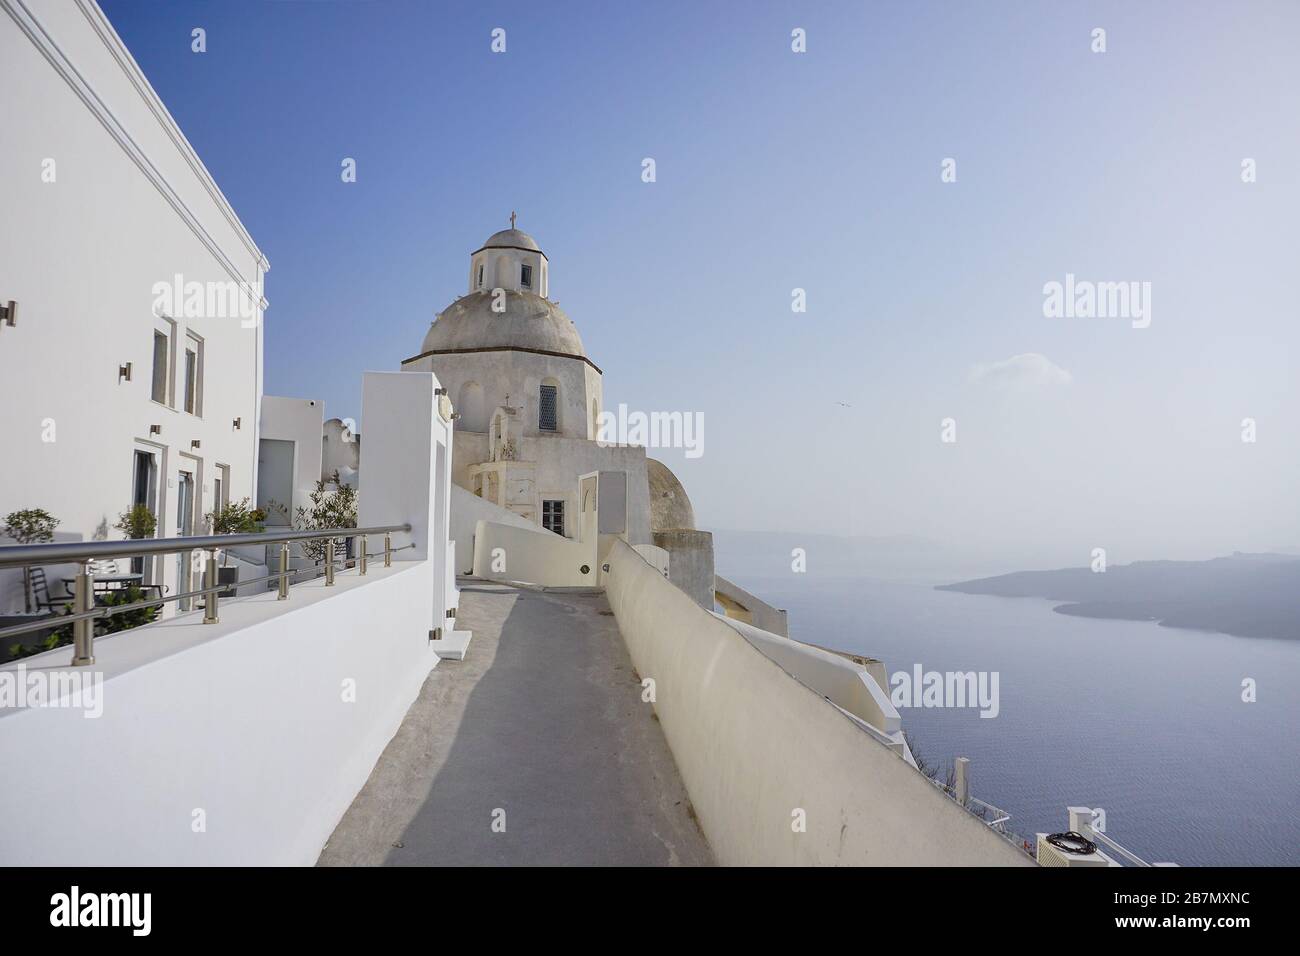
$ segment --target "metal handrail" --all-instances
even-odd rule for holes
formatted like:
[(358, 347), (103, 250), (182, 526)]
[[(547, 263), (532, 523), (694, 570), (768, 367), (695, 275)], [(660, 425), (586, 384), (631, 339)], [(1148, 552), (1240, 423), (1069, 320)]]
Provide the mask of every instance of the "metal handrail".
[(251, 533), (163, 538), (129, 539), (117, 541), (66, 542), (0, 546), (0, 567), (18, 567), (39, 564), (56, 564), (116, 557), (133, 557), (198, 550), (223, 550), (242, 545), (268, 544), (411, 531), (409, 524), (374, 527)]
[[(324, 571), (326, 588), (334, 585), (336, 539), (360, 539), (358, 575), (367, 574), (368, 534), (384, 534), (384, 565), (390, 567), (392, 552), (416, 547), (414, 542), (397, 549), (392, 548), (391, 532), (410, 532), (410, 523), (400, 525), (180, 537), (172, 538), (35, 544), (0, 546), (0, 567), (9, 567), (76, 562), (82, 565), (74, 580), (73, 613), (0, 629), (1, 637), (72, 624), (74, 636), (73, 667), (93, 664), (94, 620), (145, 607), (156, 607), (168, 601), (198, 596), (204, 597), (203, 624), (218, 624), (219, 594), (256, 581), (235, 582), (223, 585), (218, 583), (217, 553), (235, 546), (279, 543), (280, 547), (280, 571), (257, 580), (279, 579), (278, 600), (286, 600), (289, 595), (289, 578), (307, 570), (316, 571), (319, 567), (288, 569), (290, 541), (326, 540)], [(204, 572), (208, 586), (194, 591), (109, 607), (95, 608), (90, 561), (102, 557), (131, 557), (198, 551), (209, 551)], [(345, 553), (341, 558), (345, 566), (348, 559)]]
[(1150, 864), (1093, 827), (1089, 835), (1093, 839), (1102, 843), (1128, 860), (1136, 866), (1143, 867), (1150, 867)]

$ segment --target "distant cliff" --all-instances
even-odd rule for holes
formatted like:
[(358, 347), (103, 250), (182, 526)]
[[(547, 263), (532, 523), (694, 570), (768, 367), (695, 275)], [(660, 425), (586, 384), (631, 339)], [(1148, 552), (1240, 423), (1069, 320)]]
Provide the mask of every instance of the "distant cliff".
[(1162, 626), (1214, 631), (1235, 635), (1300, 640), (1300, 559), (1290, 554), (1239, 554), (1200, 562), (1150, 561), (1110, 567), (1102, 574), (1083, 568), (1021, 572), (939, 586), (940, 590), (1011, 597), (1034, 597), (1066, 602), (1054, 609), (1059, 613), (1096, 618), (1158, 621)]

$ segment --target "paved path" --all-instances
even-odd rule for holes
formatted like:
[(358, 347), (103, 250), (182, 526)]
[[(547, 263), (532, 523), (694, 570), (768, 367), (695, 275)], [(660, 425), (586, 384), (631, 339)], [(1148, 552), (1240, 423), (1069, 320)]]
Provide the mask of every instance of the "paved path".
[[(319, 858), (320, 865), (405, 865), (576, 864), (641, 865), (707, 864), (713, 862), (651, 706), (640, 701), (641, 688), (605, 598), (600, 592), (546, 592), (468, 581), (461, 585), (458, 626), (474, 631), (465, 662), (441, 661)], [(494, 811), (504, 810), (505, 832), (493, 832)]]

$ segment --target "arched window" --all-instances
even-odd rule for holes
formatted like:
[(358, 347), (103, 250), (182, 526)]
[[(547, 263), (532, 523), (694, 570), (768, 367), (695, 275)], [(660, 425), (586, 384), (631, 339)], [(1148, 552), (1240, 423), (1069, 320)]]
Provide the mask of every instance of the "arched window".
[(547, 378), (540, 386), (538, 428), (542, 431), (558, 431), (560, 426), (559, 393), (559, 382), (552, 378)]
[(483, 387), (476, 382), (465, 382), (460, 389), (456, 409), (460, 414), (459, 427), (464, 430), (478, 432), (484, 431), (486, 424), (486, 413)]

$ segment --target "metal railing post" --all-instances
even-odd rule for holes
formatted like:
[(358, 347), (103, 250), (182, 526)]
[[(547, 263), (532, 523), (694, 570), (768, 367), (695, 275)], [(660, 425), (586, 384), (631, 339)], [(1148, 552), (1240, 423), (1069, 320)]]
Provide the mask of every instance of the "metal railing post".
[[(74, 638), (74, 656), (72, 662), (72, 666), (84, 666), (93, 665), (95, 661), (93, 652), (94, 630), (94, 618), (86, 618), (73, 622)], [(90, 562), (83, 562), (80, 567), (74, 581), (74, 613), (89, 612), (93, 607), (93, 578), (90, 572)]]
[(360, 548), (360, 552), (358, 557), (359, 565), (359, 575), (365, 575), (367, 572), (367, 552), (368, 548), (367, 537), (364, 535), (359, 536)]
[(289, 595), (289, 577), (288, 572), (290, 556), (290, 546), (288, 542), (282, 542), (280, 550), (280, 565), (277, 600), (287, 600)]
[(335, 546), (333, 538), (326, 538), (325, 565), (325, 586), (334, 586), (334, 581)]
[(391, 567), (391, 556), (392, 552), (391, 533), (385, 533), (384, 540), (384, 567)]
[(204, 596), (205, 597), (203, 624), (214, 624), (219, 622), (218, 611), (219, 598), (217, 589), (219, 577), (217, 559), (217, 549), (213, 548), (208, 551), (204, 575), (205, 581), (205, 589), (209, 589)]

